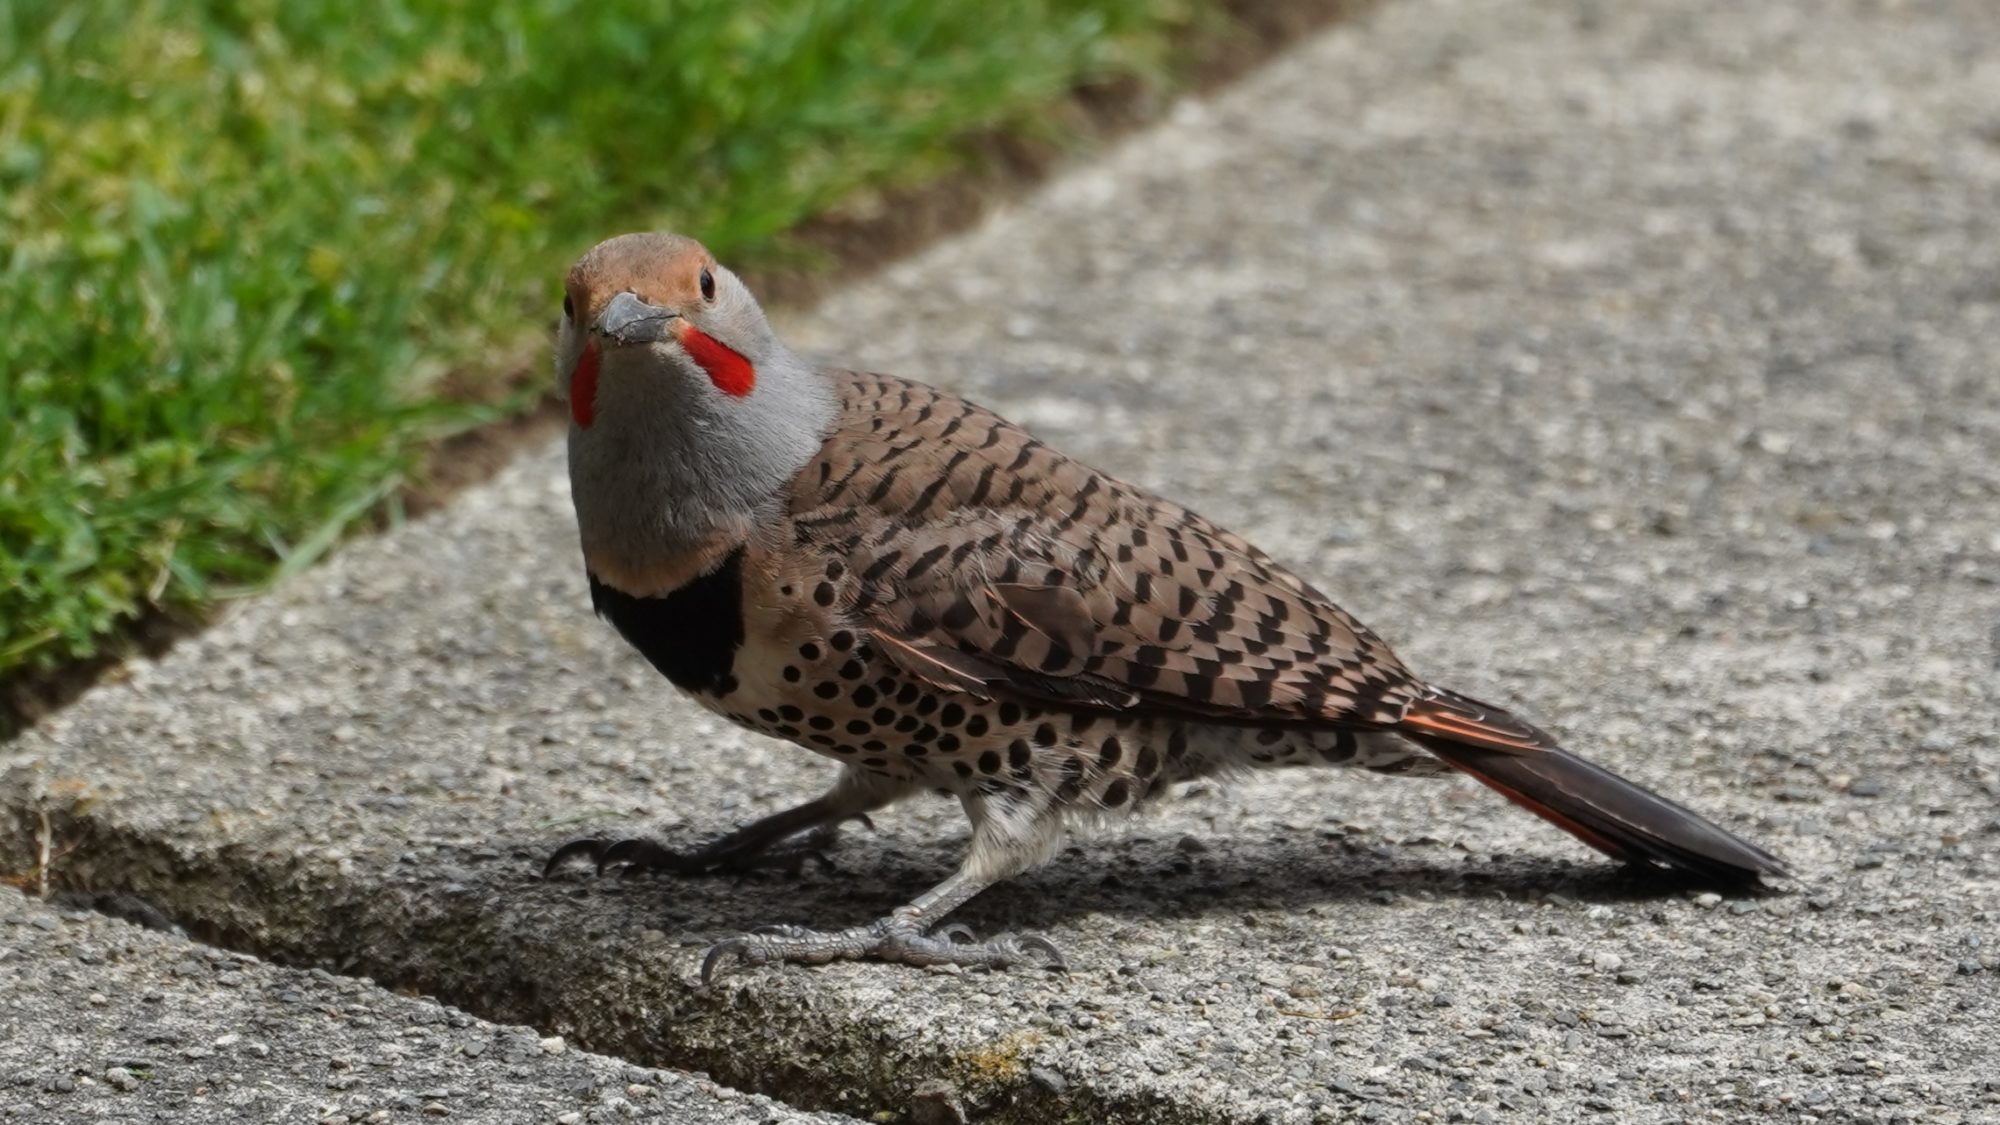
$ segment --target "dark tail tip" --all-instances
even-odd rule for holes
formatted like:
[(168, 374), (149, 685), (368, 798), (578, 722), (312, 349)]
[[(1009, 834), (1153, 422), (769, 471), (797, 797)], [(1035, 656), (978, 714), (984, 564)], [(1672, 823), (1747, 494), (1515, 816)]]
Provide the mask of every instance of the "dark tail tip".
[(1763, 877), (1790, 877), (1790, 871), (1779, 857), (1717, 825), (1689, 809), (1557, 747), (1546, 734), (1499, 709), (1449, 695), (1436, 701), (1436, 717), (1421, 702), (1399, 732), (1512, 800), (1610, 856), (1637, 865), (1656, 866), (1687, 873), (1711, 884), (1735, 888), (1757, 886)]
[(1561, 749), (1509, 753), (1468, 746), (1421, 735), (1418, 739), (1441, 758), (1609, 855), (1629, 863), (1658, 866), (1684, 872), (1716, 885), (1741, 887), (1757, 885), (1763, 877), (1791, 877), (1787, 865), (1771, 852), (1734, 834), (1682, 806)]

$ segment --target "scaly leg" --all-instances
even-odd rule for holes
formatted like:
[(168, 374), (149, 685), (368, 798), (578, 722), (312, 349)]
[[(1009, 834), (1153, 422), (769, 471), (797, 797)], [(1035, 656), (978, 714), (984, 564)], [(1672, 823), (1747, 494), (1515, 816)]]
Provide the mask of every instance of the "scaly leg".
[(835, 960), (870, 958), (917, 965), (947, 964), (999, 968), (1028, 960), (1038, 952), (1053, 969), (1067, 968), (1058, 947), (1039, 935), (1003, 934), (983, 942), (973, 941), (964, 927), (950, 926), (933, 931), (947, 914), (991, 885), (1035, 866), (1052, 853), (1064, 834), (1059, 820), (1045, 810), (1016, 805), (994, 810), (986, 797), (975, 794), (961, 797), (975, 826), (971, 848), (958, 870), (924, 894), (872, 924), (836, 931), (819, 931), (797, 926), (774, 926), (715, 944), (704, 957), (701, 975), (706, 986), (719, 966), (732, 957), (750, 965), (781, 961), (818, 964)]
[(822, 857), (821, 852), (833, 843), (841, 823), (854, 818), (867, 823), (866, 813), (884, 806), (907, 791), (907, 785), (845, 768), (833, 787), (818, 798), (765, 817), (726, 834), (690, 852), (676, 852), (650, 839), (590, 837), (570, 841), (555, 850), (544, 864), (544, 879), (572, 857), (589, 856), (600, 874), (614, 866), (634, 871), (655, 870), (681, 875), (744, 871), (766, 866), (797, 866), (808, 858)]

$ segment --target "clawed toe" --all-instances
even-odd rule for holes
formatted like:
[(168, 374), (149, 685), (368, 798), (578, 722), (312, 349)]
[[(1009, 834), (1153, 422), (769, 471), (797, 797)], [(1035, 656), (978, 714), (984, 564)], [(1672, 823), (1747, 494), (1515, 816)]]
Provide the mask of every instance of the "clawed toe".
[(784, 865), (791, 874), (797, 874), (805, 862), (810, 861), (818, 865), (823, 872), (834, 873), (837, 868), (827, 853), (837, 845), (841, 826), (835, 822), (815, 827), (797, 839), (795, 843), (773, 850), (760, 858), (769, 866)]
[(716, 969), (721, 962), (732, 957), (742, 958), (746, 963), (755, 963), (751, 950), (754, 937), (747, 936), (723, 940), (711, 946), (704, 956), (700, 971), (701, 984), (705, 988), (710, 986)]
[(1068, 967), (1065, 957), (1057, 946), (1046, 937), (1036, 934), (1014, 936), (1013, 941), (1023, 949), (1041, 952), (1047, 960), (1047, 967), (1055, 971), (1067, 973)]
[(747, 846), (731, 836), (694, 851), (678, 852), (646, 838), (587, 837), (566, 842), (549, 855), (541, 872), (545, 880), (570, 861), (585, 857), (600, 876), (612, 871), (627, 875), (660, 872), (683, 876), (724, 873), (742, 873), (775, 868), (796, 876), (809, 860), (827, 871), (837, 870), (826, 852), (837, 843), (838, 825), (822, 824), (791, 840)]
[(596, 871), (600, 876), (613, 868), (627, 875), (650, 871), (666, 871), (679, 874), (697, 873), (704, 868), (694, 857), (674, 852), (650, 840), (641, 838), (627, 838), (614, 841), (597, 854)]
[(557, 848), (544, 863), (543, 878), (550, 878), (561, 866), (578, 857), (588, 857), (599, 876), (615, 869), (624, 874), (635, 874), (650, 871), (665, 871), (677, 874), (695, 874), (713, 867), (694, 856), (675, 852), (647, 839), (639, 838), (608, 839), (598, 836), (571, 841)]
[(999, 968), (1034, 960), (1033, 955), (1040, 954), (1046, 969), (1067, 974), (1068, 968), (1066, 959), (1058, 947), (1047, 938), (1037, 934), (1002, 934), (983, 942), (971, 940), (968, 932), (968, 944), (954, 945), (954, 949), (972, 950), (976, 956), (970, 961), (952, 958), (951, 963)]
[(572, 859), (586, 855), (595, 866), (601, 867), (600, 857), (613, 842), (599, 837), (587, 837), (572, 840), (555, 849), (546, 859), (542, 873), (544, 879), (550, 878), (557, 869)]

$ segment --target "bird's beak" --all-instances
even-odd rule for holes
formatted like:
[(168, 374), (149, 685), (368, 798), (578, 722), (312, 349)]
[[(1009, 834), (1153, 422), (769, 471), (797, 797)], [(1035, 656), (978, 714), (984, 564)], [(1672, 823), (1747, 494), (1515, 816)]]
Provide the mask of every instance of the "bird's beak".
[(597, 320), (596, 332), (617, 344), (624, 345), (658, 342), (667, 336), (669, 324), (680, 315), (671, 310), (646, 303), (630, 292), (621, 292), (612, 299)]

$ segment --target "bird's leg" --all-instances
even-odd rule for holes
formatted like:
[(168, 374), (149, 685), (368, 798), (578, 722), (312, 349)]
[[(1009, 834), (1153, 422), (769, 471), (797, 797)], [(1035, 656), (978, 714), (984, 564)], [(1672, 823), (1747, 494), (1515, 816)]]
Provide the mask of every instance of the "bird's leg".
[(973, 842), (965, 860), (953, 874), (911, 902), (872, 924), (836, 931), (819, 931), (797, 926), (769, 926), (751, 934), (725, 940), (708, 949), (702, 965), (702, 983), (709, 983), (718, 967), (733, 957), (749, 965), (781, 961), (817, 964), (835, 960), (869, 958), (909, 964), (1000, 968), (1032, 959), (1038, 953), (1051, 968), (1067, 968), (1062, 954), (1050, 941), (1038, 935), (1005, 934), (977, 942), (964, 926), (954, 925), (935, 929), (946, 915), (988, 887), (1036, 865), (1056, 848), (1063, 835), (1060, 821), (1042, 810), (1029, 817), (989, 816), (980, 798), (967, 798), (966, 806), (974, 821)]
[(567, 842), (552, 853), (543, 867), (545, 879), (570, 858), (587, 856), (601, 873), (614, 866), (631, 871), (654, 870), (683, 875), (744, 871), (762, 867), (786, 867), (795, 871), (806, 859), (824, 859), (823, 851), (833, 844), (841, 823), (854, 818), (867, 823), (867, 812), (885, 805), (901, 793), (901, 788), (852, 770), (844, 770), (836, 785), (818, 798), (754, 821), (691, 851), (679, 852), (646, 838), (587, 837)]

